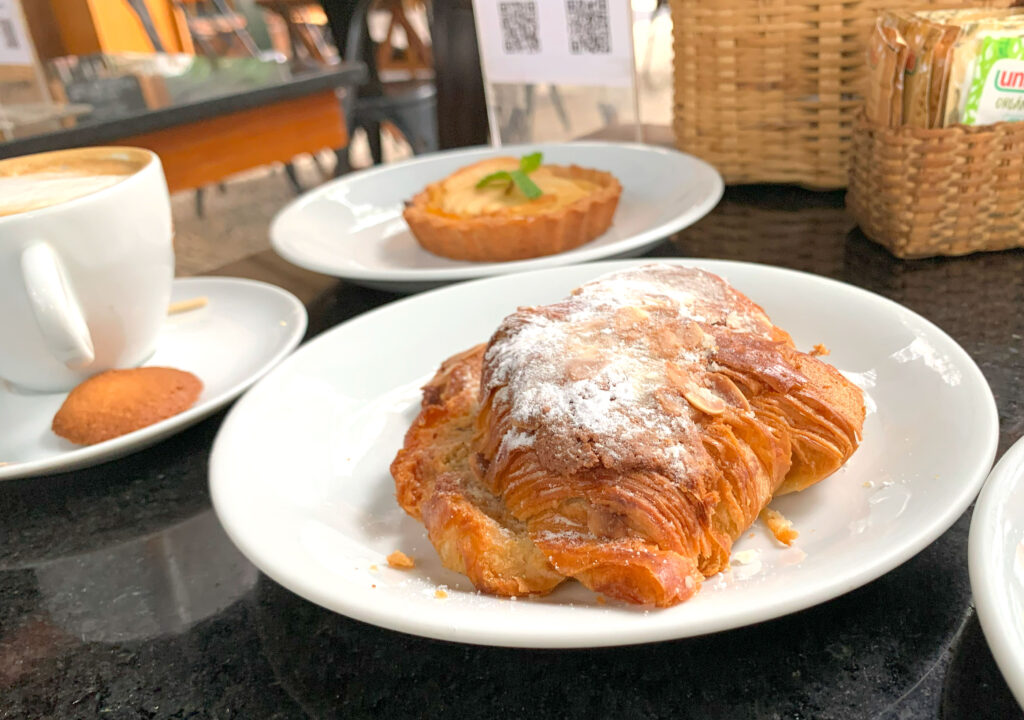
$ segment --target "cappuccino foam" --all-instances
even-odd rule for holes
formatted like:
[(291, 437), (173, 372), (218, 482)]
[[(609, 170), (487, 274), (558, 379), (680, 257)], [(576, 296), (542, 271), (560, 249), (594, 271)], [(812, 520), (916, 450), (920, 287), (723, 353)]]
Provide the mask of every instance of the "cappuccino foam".
[(54, 171), (44, 171), (32, 173), (13, 175), (0, 175), (0, 216), (14, 215), (66, 202), (98, 191), (111, 186), (126, 178), (130, 174), (82, 174)]

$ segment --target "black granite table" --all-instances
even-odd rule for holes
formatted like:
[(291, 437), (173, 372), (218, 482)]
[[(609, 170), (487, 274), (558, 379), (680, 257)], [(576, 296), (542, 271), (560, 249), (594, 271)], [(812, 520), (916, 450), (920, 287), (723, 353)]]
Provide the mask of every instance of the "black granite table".
[[(510, 718), (1023, 718), (992, 660), (972, 607), (966, 552), (970, 512), (918, 556), (870, 584), (812, 609), (754, 626), (709, 636), (633, 647), (566, 651), (484, 648), (416, 638), (349, 620), (299, 598), (258, 572), (228, 542), (210, 508), (205, 467), (222, 414), (140, 454), (63, 476), (0, 483), (0, 718)], [(653, 251), (652, 255), (718, 257), (776, 264), (837, 278), (892, 298), (938, 323), (973, 355), (993, 387), (1001, 420), (1000, 454), (1024, 429), (1024, 251), (949, 259), (900, 262), (853, 230), (838, 194), (816, 194), (788, 188), (755, 187), (730, 190), (714, 214)], [(280, 281), (309, 298), (310, 336), (397, 296), (283, 269)], [(246, 267), (271, 280), (276, 260), (264, 257)]]

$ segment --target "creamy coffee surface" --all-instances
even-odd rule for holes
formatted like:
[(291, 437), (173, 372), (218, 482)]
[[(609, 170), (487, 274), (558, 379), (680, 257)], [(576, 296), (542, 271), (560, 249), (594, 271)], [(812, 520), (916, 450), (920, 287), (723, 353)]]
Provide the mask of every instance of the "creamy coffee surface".
[(119, 174), (80, 174), (72, 172), (44, 171), (24, 174), (0, 176), (0, 216), (12, 215), (63, 203), (95, 192), (115, 184), (128, 177), (129, 173)]

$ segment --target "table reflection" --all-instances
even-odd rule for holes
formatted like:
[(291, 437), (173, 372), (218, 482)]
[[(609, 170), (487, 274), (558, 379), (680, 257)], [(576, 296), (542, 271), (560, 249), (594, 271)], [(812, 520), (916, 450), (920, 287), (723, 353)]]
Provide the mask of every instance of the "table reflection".
[(4, 139), (10, 140), (128, 117), (282, 84), (304, 76), (292, 72), (287, 62), (275, 58), (235, 57), (218, 57), (157, 53), (97, 53), (92, 55), (59, 57), (46, 62), (45, 71), (55, 103), (26, 105), (8, 104), (0, 109), (0, 122), (4, 129)]

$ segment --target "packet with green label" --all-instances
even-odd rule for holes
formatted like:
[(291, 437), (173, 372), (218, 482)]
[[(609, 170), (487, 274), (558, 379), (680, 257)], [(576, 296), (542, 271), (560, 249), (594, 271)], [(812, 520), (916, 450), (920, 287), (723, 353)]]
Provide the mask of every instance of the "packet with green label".
[(1024, 120), (1024, 37), (1004, 37), (988, 36), (980, 39), (977, 52), (970, 75), (961, 92), (962, 104), (959, 121), (968, 125), (992, 124), (999, 122)]
[[(980, 68), (983, 52), (992, 60), (996, 60), (1001, 52), (1012, 51), (1007, 47), (996, 47), (991, 42), (995, 40), (1013, 40), (1024, 36), (1024, 15), (1017, 13), (989, 18), (974, 17), (961, 24), (961, 33), (953, 47), (950, 55), (947, 90), (945, 94), (942, 125), (947, 127), (963, 122), (968, 97), (975, 86), (975, 77)], [(974, 124), (980, 124), (975, 115)], [(978, 84), (979, 93), (983, 88)]]

